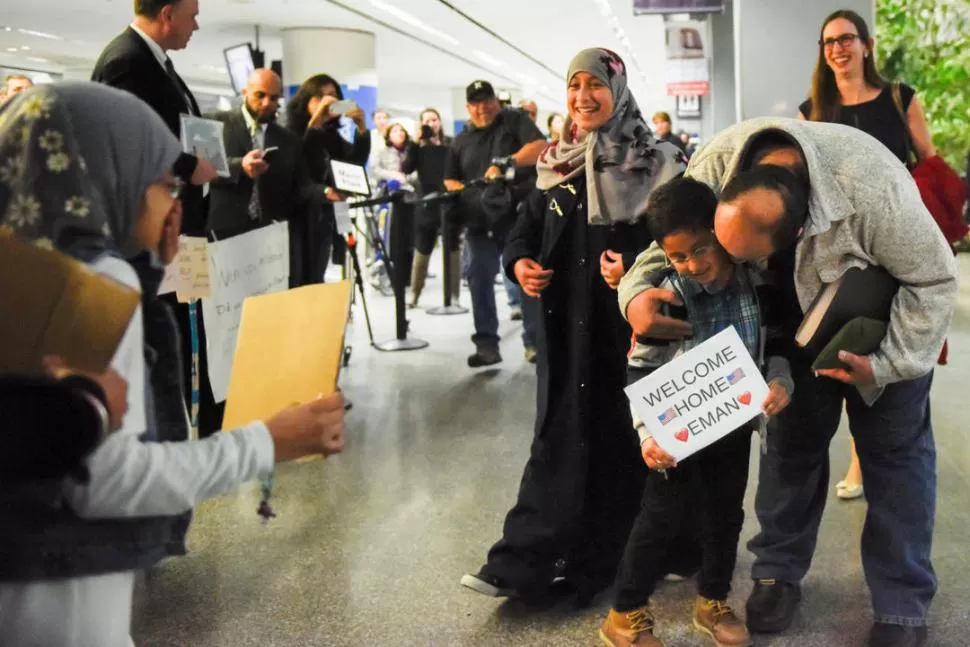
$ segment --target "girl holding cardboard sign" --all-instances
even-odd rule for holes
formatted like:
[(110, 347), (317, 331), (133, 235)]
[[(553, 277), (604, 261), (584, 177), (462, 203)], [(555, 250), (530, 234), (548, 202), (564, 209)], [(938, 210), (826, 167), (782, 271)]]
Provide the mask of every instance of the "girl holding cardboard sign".
[(106, 647), (128, 647), (134, 574), (171, 554), (180, 554), (190, 511), (200, 500), (228, 492), (271, 471), (274, 463), (313, 454), (340, 452), (343, 442), (343, 403), (339, 395), (282, 411), (270, 419), (200, 441), (188, 441), (188, 422), (181, 393), (177, 335), (169, 307), (156, 297), (164, 264), (176, 256), (181, 210), (171, 169), (180, 147), (159, 117), (133, 95), (101, 85), (68, 83), (32, 88), (0, 109), (0, 227), (14, 236), (63, 251), (89, 264), (92, 269), (142, 291), (141, 302), (112, 361), (112, 367), (128, 383), (128, 407), (121, 428), (102, 443), (86, 461), (89, 482), (50, 480), (0, 490), (0, 508), (6, 512), (0, 535), (0, 643), (27, 646), (102, 645)]

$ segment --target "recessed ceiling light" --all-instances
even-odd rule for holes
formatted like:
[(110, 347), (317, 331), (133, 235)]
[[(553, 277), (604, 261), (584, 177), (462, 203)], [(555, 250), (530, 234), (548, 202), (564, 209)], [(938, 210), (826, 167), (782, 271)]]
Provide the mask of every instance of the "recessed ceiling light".
[(63, 40), (63, 38), (54, 34), (38, 31), (27, 29), (18, 28), (17, 31), (22, 34), (53, 40)]
[(481, 51), (476, 50), (472, 53), (481, 60), (491, 65), (498, 67), (505, 67), (505, 63), (486, 53)]
[(453, 45), (459, 45), (459, 41), (452, 36), (441, 31), (427, 24), (422, 20), (403, 10), (393, 5), (382, 0), (370, 0), (371, 4), (380, 9), (394, 16), (400, 20), (412, 26), (416, 27), (441, 39)]
[(15, 47), (8, 47), (7, 50), (9, 52), (19, 52), (19, 49)]
[(27, 46), (21, 46), (19, 49), (22, 51), (29, 51), (31, 47)]
[(40, 57), (30, 56), (31, 57), (26, 57), (28, 61), (40, 63), (49, 63), (48, 59)]

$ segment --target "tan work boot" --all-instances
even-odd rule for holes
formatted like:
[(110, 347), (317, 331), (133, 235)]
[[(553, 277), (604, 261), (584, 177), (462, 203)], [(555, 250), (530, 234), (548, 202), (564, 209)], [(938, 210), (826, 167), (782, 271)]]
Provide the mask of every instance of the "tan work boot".
[(411, 284), (412, 290), (412, 298), (408, 306), (410, 308), (416, 308), (421, 294), (425, 285), (431, 256), (415, 251), (413, 259), (412, 268)]
[(664, 647), (663, 643), (653, 635), (655, 621), (648, 607), (644, 607), (623, 614), (611, 609), (599, 632), (602, 642), (611, 647)]
[(709, 635), (718, 647), (747, 647), (752, 644), (751, 637), (744, 623), (737, 616), (726, 601), (711, 600), (698, 596), (695, 601), (693, 616), (693, 623), (697, 629)]

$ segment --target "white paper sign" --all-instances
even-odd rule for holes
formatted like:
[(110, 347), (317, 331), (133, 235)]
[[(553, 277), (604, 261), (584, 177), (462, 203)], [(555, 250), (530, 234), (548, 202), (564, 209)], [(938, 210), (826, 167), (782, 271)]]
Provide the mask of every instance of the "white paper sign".
[(184, 302), (209, 296), (209, 269), (207, 245), (207, 239), (200, 237), (179, 236), (179, 250), (175, 259), (166, 267), (164, 277), (157, 294), (177, 293), (179, 301)]
[(330, 162), (334, 178), (334, 185), (337, 190), (353, 194), (366, 196), (370, 195), (370, 188), (367, 176), (364, 167), (334, 160)]
[(626, 388), (632, 406), (660, 447), (679, 461), (714, 443), (761, 413), (761, 407), (770, 389), (733, 326), (663, 366), (644, 379)]
[(183, 114), (180, 115), (181, 123), (181, 143), (183, 152), (210, 161), (215, 166), (220, 177), (230, 177), (230, 169), (223, 138), (224, 126), (222, 121), (207, 119)]
[(208, 245), (210, 286), (210, 297), (201, 300), (207, 340), (209, 378), (215, 401), (225, 401), (242, 313), (243, 300), (247, 297), (288, 290), (289, 278), (289, 239), (287, 222), (280, 222), (247, 233)]

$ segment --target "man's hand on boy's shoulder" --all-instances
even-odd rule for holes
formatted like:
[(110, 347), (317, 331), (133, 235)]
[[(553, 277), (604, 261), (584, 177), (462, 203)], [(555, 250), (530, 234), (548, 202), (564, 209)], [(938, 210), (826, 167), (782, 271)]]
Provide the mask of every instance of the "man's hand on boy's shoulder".
[(678, 340), (692, 337), (692, 327), (688, 322), (661, 314), (661, 306), (665, 303), (682, 307), (682, 302), (673, 291), (660, 288), (649, 288), (636, 296), (629, 304), (626, 313), (627, 319), (636, 335), (659, 339)]

